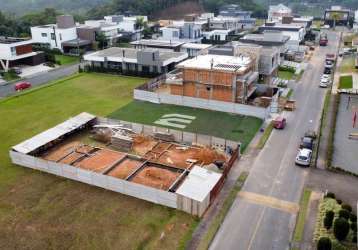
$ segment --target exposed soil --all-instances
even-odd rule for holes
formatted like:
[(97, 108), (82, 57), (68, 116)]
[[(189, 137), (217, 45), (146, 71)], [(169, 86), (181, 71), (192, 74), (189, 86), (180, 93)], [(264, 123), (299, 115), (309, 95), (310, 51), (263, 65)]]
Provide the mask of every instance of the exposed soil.
[(45, 152), (42, 156), (43, 159), (53, 161), (57, 161), (73, 151), (81, 145), (81, 143), (77, 141), (72, 142), (62, 143)]
[(141, 184), (155, 188), (165, 190), (169, 189), (169, 188), (179, 176), (181, 174), (169, 170), (156, 167), (152, 167), (150, 166), (145, 168), (136, 175), (131, 181), (136, 183)]
[(124, 179), (128, 177), (133, 171), (143, 164), (143, 162), (141, 161), (136, 160), (128, 158), (127, 158), (117, 166), (107, 174), (110, 176), (117, 177), (117, 178)]
[(133, 138), (133, 148), (132, 148), (135, 153), (141, 156), (145, 155), (145, 154), (153, 148), (158, 142), (156, 140), (149, 136), (139, 135), (135, 135)]
[(106, 149), (102, 149), (102, 150), (97, 151), (90, 157), (88, 157), (74, 164), (76, 166), (84, 169), (91, 170), (97, 172), (101, 172), (106, 168), (113, 164), (117, 161), (122, 158), (127, 154), (119, 152), (118, 152)]

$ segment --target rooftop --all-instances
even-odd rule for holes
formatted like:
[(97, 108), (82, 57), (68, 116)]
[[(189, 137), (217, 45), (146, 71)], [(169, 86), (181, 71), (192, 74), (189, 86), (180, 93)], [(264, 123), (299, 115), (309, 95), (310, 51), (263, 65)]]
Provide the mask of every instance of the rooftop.
[(182, 48), (198, 49), (206, 49), (212, 47), (212, 45), (211, 44), (207, 44), (191, 43), (186, 43), (182, 45)]
[(22, 38), (8, 37), (0, 36), (0, 44), (12, 44), (26, 42), (31, 42), (31, 39), (27, 38)]
[(134, 41), (129, 44), (134, 45), (141, 45), (148, 46), (169, 47), (175, 47), (180, 46), (184, 44), (183, 42), (167, 40), (163, 40), (147, 39), (143, 39), (135, 41)]
[(209, 69), (228, 71), (234, 72), (238, 70), (244, 70), (251, 64), (252, 60), (250, 57), (242, 55), (243, 56), (228, 56), (208, 54), (209, 55), (201, 55), (178, 64), (178, 68), (191, 68), (202, 69), (211, 70)]

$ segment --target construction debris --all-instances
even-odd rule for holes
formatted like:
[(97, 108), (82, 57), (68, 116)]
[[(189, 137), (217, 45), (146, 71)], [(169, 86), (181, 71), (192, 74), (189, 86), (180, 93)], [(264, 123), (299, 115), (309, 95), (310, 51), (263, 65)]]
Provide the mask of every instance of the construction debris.
[(115, 133), (111, 138), (111, 144), (113, 147), (122, 151), (128, 152), (131, 151), (131, 150), (133, 146), (133, 138), (122, 134), (120, 133)]
[(174, 135), (169, 133), (160, 132), (156, 132), (155, 134), (154, 132), (154, 138), (159, 140), (166, 141), (170, 142), (175, 141)]

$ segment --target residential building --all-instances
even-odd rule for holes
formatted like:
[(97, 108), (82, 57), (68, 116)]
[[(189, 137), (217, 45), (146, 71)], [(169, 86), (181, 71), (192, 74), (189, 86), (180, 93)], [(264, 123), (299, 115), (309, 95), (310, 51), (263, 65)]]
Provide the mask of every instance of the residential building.
[(258, 80), (258, 73), (254, 71), (254, 61), (248, 56), (241, 55), (237, 56), (228, 56), (207, 54), (209, 55), (200, 55), (191, 59), (182, 62), (176, 66), (177, 70), (176, 78), (167, 77), (166, 82), (170, 89), (170, 94), (214, 100), (237, 103), (246, 103), (249, 97), (254, 93), (256, 88), (254, 83)]
[(63, 51), (63, 42), (65, 42), (77, 39), (77, 31), (75, 23), (73, 17), (68, 15), (57, 16), (57, 24), (51, 24), (31, 27), (31, 33), (32, 39), (34, 43), (42, 44), (47, 46), (51, 49), (58, 49)]
[(221, 18), (234, 18), (238, 19), (238, 24), (241, 30), (245, 30), (254, 28), (256, 23), (256, 19), (251, 17), (252, 12), (250, 11), (246, 11), (242, 10), (240, 6), (235, 4), (227, 4), (229, 5), (225, 5), (220, 8), (218, 17)]
[(37, 65), (45, 62), (45, 56), (43, 52), (34, 52), (32, 48), (33, 40), (17, 38), (4, 37), (0, 37), (0, 68), (6, 72), (13, 66), (26, 64), (27, 65)]
[(331, 27), (335, 26), (336, 25), (348, 26), (353, 27), (354, 18), (354, 14), (351, 10), (343, 8), (344, 7), (338, 6), (333, 6), (329, 9), (325, 10), (324, 16), (324, 20), (325, 24), (330, 26)]
[(292, 16), (292, 10), (288, 7), (283, 4), (279, 4), (277, 5), (271, 5), (269, 6), (268, 15), (268, 21), (278, 21), (282, 19), (283, 17), (288, 16)]
[(196, 57), (196, 56), (208, 54), (208, 49), (212, 47), (212, 45), (210, 44), (206, 44), (190, 43), (186, 43), (181, 46), (180, 51), (183, 52), (187, 53), (189, 57)]
[(182, 45), (185, 44), (184, 42), (168, 40), (169, 41), (165, 40), (147, 39), (143, 39), (135, 41), (134, 41), (130, 43), (131, 45), (132, 46), (137, 49), (142, 49), (149, 48), (165, 50), (179, 52)]
[(125, 48), (113, 47), (107, 49), (84, 55), (84, 60), (86, 64), (94, 69), (101, 69), (125, 74), (144, 75), (159, 75), (173, 70), (176, 64), (184, 60), (189, 56), (186, 53), (178, 52), (163, 51), (158, 49), (151, 49), (149, 48), (143, 49)]
[(86, 27), (90, 27), (94, 29), (97, 29), (97, 35), (102, 34), (106, 39), (106, 47), (110, 47), (115, 45), (119, 40), (122, 36), (119, 31), (120, 26), (117, 24), (108, 23), (107, 24), (105, 20), (87, 20), (84, 22), (84, 26), (82, 25), (77, 26), (80, 28)]

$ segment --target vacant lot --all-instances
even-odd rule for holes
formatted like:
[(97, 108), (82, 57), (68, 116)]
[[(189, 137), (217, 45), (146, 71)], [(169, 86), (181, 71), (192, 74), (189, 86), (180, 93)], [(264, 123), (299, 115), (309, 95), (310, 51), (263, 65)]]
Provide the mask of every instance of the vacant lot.
[(65, 120), (69, 117), (84, 111), (104, 116), (129, 103), (132, 99), (132, 89), (142, 83), (145, 79), (104, 75), (98, 74), (81, 74), (45, 87), (28, 92), (20, 96), (7, 99), (0, 101), (0, 169), (0, 249), (140, 249), (144, 248), (155, 249), (174, 249), (182, 246), (193, 228), (197, 223), (195, 219), (187, 214), (171, 209), (109, 191), (10, 164), (8, 151), (11, 146)]
[(75, 56), (61, 55), (55, 55), (56, 62), (57, 60), (60, 64), (61, 65), (73, 64), (79, 62), (79, 58)]
[(342, 73), (350, 73), (355, 72), (355, 56), (345, 56), (342, 61), (339, 67), (339, 72)]
[[(134, 101), (111, 114), (110, 117), (135, 122), (152, 125), (155, 125), (154, 122), (159, 120), (163, 115), (176, 114), (196, 117), (190, 124), (183, 124), (186, 126), (184, 130), (201, 134), (208, 134), (223, 138), (240, 141), (243, 143), (243, 149), (247, 146), (262, 124), (262, 120), (257, 118), (212, 111), (172, 105), (158, 104), (154, 104), (146, 102)], [(180, 129), (167, 126), (170, 128), (181, 130)]]

